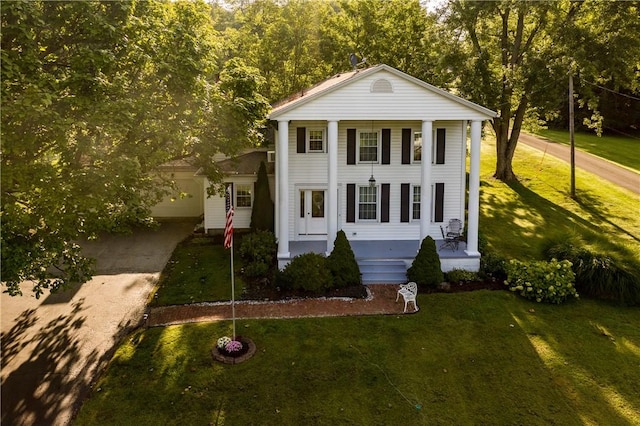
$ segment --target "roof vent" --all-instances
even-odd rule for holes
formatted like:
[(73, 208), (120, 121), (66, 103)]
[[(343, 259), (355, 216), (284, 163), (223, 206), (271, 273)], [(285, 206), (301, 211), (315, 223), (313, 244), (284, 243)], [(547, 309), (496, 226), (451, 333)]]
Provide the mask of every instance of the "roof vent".
[(373, 82), (371, 86), (371, 93), (393, 93), (393, 87), (390, 81), (386, 80), (388, 79), (381, 78)]

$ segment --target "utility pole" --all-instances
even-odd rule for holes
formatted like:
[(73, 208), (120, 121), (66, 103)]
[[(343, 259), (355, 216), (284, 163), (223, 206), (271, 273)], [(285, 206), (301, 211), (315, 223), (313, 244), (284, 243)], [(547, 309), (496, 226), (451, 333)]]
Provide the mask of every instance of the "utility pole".
[(570, 195), (572, 199), (576, 199), (575, 188), (575, 154), (574, 131), (574, 108), (573, 85), (573, 77), (572, 72), (569, 75), (569, 124), (570, 146), (570, 156), (571, 178), (571, 184)]

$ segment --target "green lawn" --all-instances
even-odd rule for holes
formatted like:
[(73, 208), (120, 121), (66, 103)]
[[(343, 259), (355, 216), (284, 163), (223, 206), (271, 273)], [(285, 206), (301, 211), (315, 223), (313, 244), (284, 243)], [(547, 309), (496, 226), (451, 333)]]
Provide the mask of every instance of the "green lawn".
[[(210, 301), (231, 300), (230, 250), (225, 250), (221, 243), (213, 238), (205, 237), (190, 237), (178, 245), (160, 278), (157, 292), (152, 302), (152, 306), (179, 304)], [(241, 296), (244, 285), (240, 273), (235, 274), (235, 289), (236, 297)]]
[(570, 182), (570, 169), (567, 163), (520, 143), (513, 159), (513, 168), (520, 181), (507, 184), (492, 177), (495, 167), (495, 139), (488, 135), (482, 146), (481, 174), (480, 229), (487, 238), (491, 248), (510, 258), (533, 259), (541, 257), (541, 248), (546, 237), (554, 235), (575, 235), (597, 251), (607, 253), (623, 262), (640, 262), (640, 196), (610, 183), (592, 174), (579, 169), (576, 170), (576, 201), (569, 196)]
[[(576, 148), (589, 153), (619, 164), (627, 168), (640, 172), (640, 140), (626, 137), (608, 136), (597, 137), (597, 135), (588, 133), (576, 133), (574, 137), (574, 141)], [(546, 130), (543, 129), (536, 131), (537, 135), (550, 140), (569, 145), (570, 143), (569, 132), (558, 130)]]
[(640, 310), (585, 300), (557, 306), (530, 303), (509, 292), (480, 291), (471, 293), (419, 295), (420, 313), (413, 315), (283, 320), (238, 320), (239, 333), (253, 339), (258, 349), (253, 359), (234, 367), (213, 362), (210, 351), (219, 336), (230, 333), (230, 322), (195, 324), (141, 330), (129, 337), (117, 351), (106, 375), (95, 384), (93, 396), (85, 402), (75, 423), (79, 425), (131, 425), (262, 424), (266, 425), (403, 424), (492, 424), (561, 425), (596, 424), (619, 425), (640, 424)]

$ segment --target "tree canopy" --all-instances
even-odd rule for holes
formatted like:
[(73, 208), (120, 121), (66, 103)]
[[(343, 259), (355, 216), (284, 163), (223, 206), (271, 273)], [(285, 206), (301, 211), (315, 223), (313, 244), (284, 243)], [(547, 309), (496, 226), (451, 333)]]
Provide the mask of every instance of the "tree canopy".
[[(100, 231), (124, 229), (149, 218), (149, 208), (159, 200), (165, 186), (156, 181), (156, 167), (169, 160), (189, 157), (196, 165), (202, 165), (214, 183), (219, 177), (210, 160), (217, 151), (233, 153), (256, 140), (268, 104), (259, 94), (259, 75), (240, 60), (228, 61), (223, 68), (215, 66), (220, 40), (210, 21), (210, 7), (202, 2), (77, 2), (17, 1), (2, 3), (2, 94), (2, 278), (10, 294), (20, 294), (19, 282), (33, 279), (36, 297), (46, 288), (55, 289), (71, 281), (82, 281), (91, 275), (91, 262), (82, 256), (75, 240), (95, 237)], [(55, 269), (56, 279), (48, 279)]]

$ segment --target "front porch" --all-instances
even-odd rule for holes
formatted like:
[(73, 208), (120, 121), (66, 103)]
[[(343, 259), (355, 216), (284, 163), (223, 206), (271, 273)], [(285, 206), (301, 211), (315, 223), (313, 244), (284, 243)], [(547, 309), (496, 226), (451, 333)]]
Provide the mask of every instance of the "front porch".
[[(361, 270), (364, 284), (385, 283), (397, 283), (406, 282), (406, 271), (411, 265), (419, 248), (420, 240), (377, 240), (373, 241), (350, 241), (351, 246)], [(460, 242), (456, 250), (447, 247), (439, 248), (444, 244), (444, 240), (436, 240), (436, 245), (440, 259), (443, 272), (447, 272), (453, 269), (463, 269), (475, 271), (479, 269), (480, 258), (466, 253), (466, 243)], [(312, 252), (326, 255), (327, 249), (327, 241), (289, 241), (290, 254), (291, 258), (304, 253)], [(290, 259), (279, 259), (280, 268), (284, 267)]]

